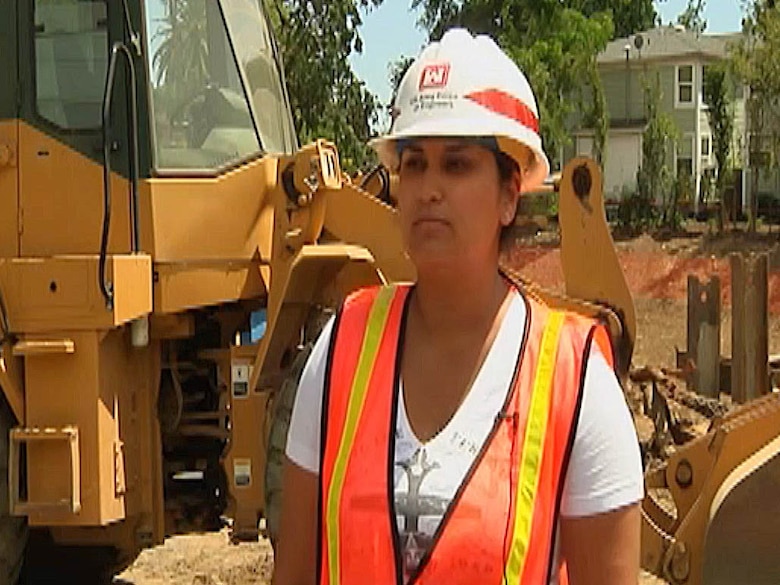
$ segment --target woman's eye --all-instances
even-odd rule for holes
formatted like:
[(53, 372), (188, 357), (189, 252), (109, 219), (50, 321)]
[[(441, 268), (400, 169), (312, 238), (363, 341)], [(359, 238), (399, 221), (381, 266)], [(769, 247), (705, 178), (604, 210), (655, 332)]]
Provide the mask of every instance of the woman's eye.
[(463, 157), (456, 156), (454, 157), (448, 157), (445, 161), (445, 168), (447, 172), (456, 173), (462, 173), (468, 171), (471, 167), (471, 163), (467, 158)]
[(418, 171), (424, 169), (424, 160), (420, 157), (416, 157), (412, 156), (404, 159), (402, 163), (402, 169), (408, 171)]

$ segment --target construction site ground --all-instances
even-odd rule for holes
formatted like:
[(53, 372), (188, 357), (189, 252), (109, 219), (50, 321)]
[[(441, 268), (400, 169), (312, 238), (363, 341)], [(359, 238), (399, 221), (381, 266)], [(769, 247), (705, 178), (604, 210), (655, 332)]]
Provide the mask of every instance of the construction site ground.
[[(688, 274), (697, 274), (701, 279), (716, 274), (721, 278), (722, 301), (721, 320), (721, 354), (729, 357), (731, 350), (731, 293), (728, 255), (733, 252), (768, 252), (770, 257), (769, 298), (769, 354), (780, 354), (780, 252), (778, 228), (762, 228), (756, 236), (734, 231), (723, 235), (711, 235), (706, 225), (690, 224), (684, 234), (662, 238), (645, 235), (633, 238), (617, 238), (618, 253), (635, 300), (638, 336), (633, 361), (633, 367), (675, 368), (675, 347), (684, 352), (686, 345), (686, 303)], [(268, 541), (230, 545), (226, 529), (218, 533), (173, 537), (162, 546), (143, 552), (134, 565), (117, 578), (115, 583), (130, 585), (257, 585), (269, 583), (274, 559)], [(554, 232), (542, 232), (523, 239), (522, 244), (512, 255), (512, 262), (529, 280), (563, 291), (557, 236)], [(664, 582), (644, 573), (640, 579), (640, 585), (660, 585)]]

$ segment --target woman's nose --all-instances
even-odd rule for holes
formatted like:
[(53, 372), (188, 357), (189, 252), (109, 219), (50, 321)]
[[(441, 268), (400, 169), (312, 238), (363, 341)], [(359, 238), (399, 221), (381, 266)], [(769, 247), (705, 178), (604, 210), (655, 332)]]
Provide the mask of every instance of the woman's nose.
[(424, 190), (421, 198), (424, 203), (438, 203), (443, 199), (443, 195), (441, 189), (437, 188), (430, 188)]
[(430, 169), (426, 171), (418, 196), (424, 203), (433, 203), (441, 201), (443, 199), (444, 191), (444, 185), (442, 184), (440, 176), (434, 171)]

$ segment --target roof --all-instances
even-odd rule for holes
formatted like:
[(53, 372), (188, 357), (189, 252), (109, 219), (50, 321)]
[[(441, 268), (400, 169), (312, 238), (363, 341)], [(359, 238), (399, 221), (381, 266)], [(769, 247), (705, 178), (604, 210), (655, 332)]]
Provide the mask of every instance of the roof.
[[(727, 56), (728, 46), (741, 38), (742, 33), (734, 33), (712, 34), (703, 33), (699, 34), (681, 27), (667, 26), (662, 26), (626, 37), (617, 39), (609, 43), (603, 52), (599, 54), (597, 61), (599, 65), (608, 64), (624, 64), (626, 60), (625, 46), (630, 45), (630, 57), (632, 61), (639, 58), (646, 60), (666, 60), (695, 55), (717, 59), (722, 59)], [(641, 51), (636, 48), (636, 38), (641, 36), (643, 41)]]

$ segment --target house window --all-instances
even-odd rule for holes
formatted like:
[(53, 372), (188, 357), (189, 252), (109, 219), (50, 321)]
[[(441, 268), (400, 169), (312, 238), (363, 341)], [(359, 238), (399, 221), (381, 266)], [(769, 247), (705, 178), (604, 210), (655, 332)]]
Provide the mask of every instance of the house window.
[(682, 177), (693, 177), (693, 159), (688, 157), (681, 157), (677, 159), (677, 176), (681, 178)]
[(679, 178), (690, 178), (694, 177), (695, 135), (686, 133), (675, 147), (675, 162), (676, 176)]
[(711, 137), (708, 135), (702, 135), (701, 140), (701, 155), (703, 159), (709, 159), (711, 155)]
[(677, 106), (691, 106), (694, 102), (694, 65), (682, 65), (677, 67), (676, 80), (676, 100)]

